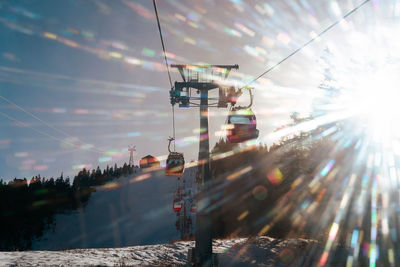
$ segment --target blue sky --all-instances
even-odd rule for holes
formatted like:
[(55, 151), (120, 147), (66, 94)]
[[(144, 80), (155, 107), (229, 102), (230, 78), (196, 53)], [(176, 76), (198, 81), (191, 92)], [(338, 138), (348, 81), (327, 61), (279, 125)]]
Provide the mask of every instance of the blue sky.
[[(137, 145), (136, 161), (148, 154), (163, 157), (167, 152), (167, 138), (172, 134), (169, 86), (153, 9), (152, 1), (73, 1), (1, 1), (0, 6), (0, 117), (0, 178), (8, 180), (14, 177), (30, 177), (37, 174), (48, 177), (62, 173), (72, 176), (81, 168), (121, 164), (129, 159), (128, 145)], [(157, 2), (170, 63), (182, 63), (239, 64), (240, 69), (231, 74), (232, 81), (241, 84), (256, 76), (304, 43), (353, 7), (359, 1), (277, 1), (204, 0), (198, 1), (181, 1), (168, 0)], [(309, 112), (314, 90), (321, 81), (323, 72), (319, 59), (326, 47), (334, 45), (342, 34), (364, 29), (367, 18), (386, 12), (394, 2), (382, 7), (377, 0), (349, 19), (349, 28), (340, 26), (256, 84), (254, 110), (257, 115), (262, 137), (287, 121), (292, 111)], [(197, 158), (198, 110), (177, 110), (176, 115), (178, 150), (184, 152), (188, 161)], [(213, 110), (210, 115), (211, 147), (219, 137), (217, 133), (225, 120), (226, 110)], [(173, 80), (180, 80), (178, 73), (172, 72)], [(339, 44), (338, 51), (343, 51)]]

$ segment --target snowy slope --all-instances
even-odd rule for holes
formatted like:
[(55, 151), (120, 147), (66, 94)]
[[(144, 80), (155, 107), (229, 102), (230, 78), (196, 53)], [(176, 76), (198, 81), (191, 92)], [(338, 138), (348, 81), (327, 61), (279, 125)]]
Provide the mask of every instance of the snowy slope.
[[(62, 251), (37, 251), (15, 252), (0, 252), (0, 266), (7, 266), (11, 265), (20, 266), (91, 266), (185, 266), (188, 248), (195, 246), (193, 241), (187, 241), (185, 242), (177, 242), (172, 244), (141, 246), (118, 248), (96, 249), (81, 249)], [(317, 245), (314, 241), (301, 239), (281, 240), (265, 237), (258, 237), (251, 239), (214, 240), (213, 245), (214, 249), (214, 253), (218, 253), (219, 266), (311, 266), (317, 263), (311, 252)]]
[[(91, 196), (86, 207), (72, 214), (62, 214), (56, 215), (56, 227), (47, 231), (40, 240), (33, 241), (32, 249), (37, 250), (55, 250), (77, 248), (102, 248), (165, 243), (179, 239), (179, 233), (175, 228), (176, 216), (172, 209), (173, 193), (176, 188), (176, 177), (165, 177), (163, 169), (149, 173), (139, 171), (136, 175), (121, 178), (109, 184), (97, 187), (95, 192)], [(183, 178), (191, 181), (193, 177), (193, 170), (186, 170)]]

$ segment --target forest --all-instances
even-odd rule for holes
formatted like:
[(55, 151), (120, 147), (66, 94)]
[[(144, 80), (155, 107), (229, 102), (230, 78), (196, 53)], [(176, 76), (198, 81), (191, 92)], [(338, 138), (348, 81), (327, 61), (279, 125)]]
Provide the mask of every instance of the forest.
[[(332, 136), (320, 137), (322, 132), (337, 126), (327, 125), (311, 132), (299, 134), (293, 138), (282, 139), (269, 147), (261, 145), (250, 147), (245, 150), (238, 150), (237, 146), (221, 139), (213, 149), (213, 157), (218, 159), (211, 161), (213, 181), (207, 196), (212, 201), (208, 206), (212, 215), (213, 223), (213, 236), (221, 238), (244, 237), (259, 235), (267, 235), (278, 238), (297, 237), (310, 237), (310, 229), (306, 229), (305, 225), (293, 223), (299, 209), (298, 205), (303, 201), (304, 195), (308, 198), (305, 203), (320, 201), (325, 196), (319, 192), (308, 192), (308, 186), (312, 180), (322, 169), (320, 158), (328, 158), (333, 149), (337, 148), (340, 141), (332, 138)], [(340, 165), (346, 155), (350, 156), (354, 146), (350, 145), (345, 149), (336, 153), (335, 160)], [(241, 151), (224, 158), (219, 159), (218, 155), (233, 151)], [(324, 205), (319, 205), (320, 209), (324, 209)], [(313, 223), (308, 222), (308, 228)]]
[(57, 179), (51, 178), (48, 179), (39, 175), (31, 178), (28, 183), (27, 178), (21, 179), (15, 178), (7, 183), (0, 179), (0, 250), (8, 251), (11, 250), (29, 250), (32, 245), (32, 241), (41, 237), (46, 229), (50, 229), (54, 230), (56, 223), (54, 218), (57, 213), (70, 213), (86, 206), (92, 193), (96, 191), (95, 186), (104, 184), (115, 179), (134, 173), (136, 167), (129, 166), (125, 163), (122, 167), (108, 167), (102, 171), (98, 166), (96, 170), (89, 170), (83, 169), (74, 177), (72, 181), (68, 177), (64, 178), (62, 174)]

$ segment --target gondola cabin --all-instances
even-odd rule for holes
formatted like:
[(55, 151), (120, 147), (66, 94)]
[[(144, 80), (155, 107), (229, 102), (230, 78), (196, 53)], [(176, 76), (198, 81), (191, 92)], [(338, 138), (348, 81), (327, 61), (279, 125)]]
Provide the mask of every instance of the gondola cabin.
[(150, 155), (148, 155), (144, 157), (139, 161), (140, 168), (143, 169), (151, 168), (155, 168), (161, 165), (157, 158), (154, 157)]
[(183, 175), (184, 171), (184, 167), (185, 163), (183, 154), (181, 153), (175, 152), (171, 152), (168, 157), (166, 163), (166, 176), (171, 176), (180, 177)]
[(197, 211), (197, 205), (196, 204), (192, 204), (191, 207), (191, 213), (196, 213)]
[(173, 210), (176, 212), (178, 212), (182, 210), (182, 201), (174, 201), (173, 206)]
[(231, 110), (228, 115), (228, 119), (227, 136), (227, 140), (232, 143), (239, 143), (247, 141), (252, 139), (256, 139), (260, 133), (256, 128), (257, 124), (255, 115), (251, 109), (241, 109), (239, 110)]

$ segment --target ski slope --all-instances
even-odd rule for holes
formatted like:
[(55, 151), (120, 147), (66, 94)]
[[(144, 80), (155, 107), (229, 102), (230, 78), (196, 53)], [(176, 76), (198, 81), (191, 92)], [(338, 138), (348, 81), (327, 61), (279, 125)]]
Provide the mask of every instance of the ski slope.
[[(138, 170), (135, 175), (120, 178), (108, 184), (96, 187), (96, 192), (92, 193), (86, 206), (71, 214), (59, 214), (55, 216), (56, 225), (51, 229), (47, 230), (41, 238), (33, 242), (32, 250), (59, 250), (79, 248), (105, 248), (166, 243), (179, 239), (180, 233), (175, 229), (176, 216), (172, 208), (173, 194), (176, 188), (177, 177), (168, 177), (164, 175), (164, 169), (155, 171), (149, 172)], [(194, 169), (188, 169), (182, 178), (188, 180), (193, 186)]]

